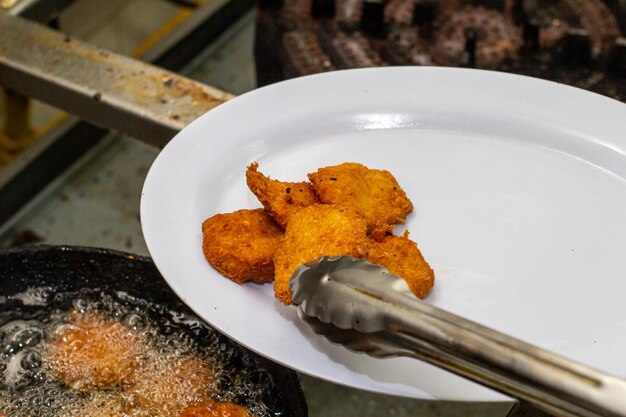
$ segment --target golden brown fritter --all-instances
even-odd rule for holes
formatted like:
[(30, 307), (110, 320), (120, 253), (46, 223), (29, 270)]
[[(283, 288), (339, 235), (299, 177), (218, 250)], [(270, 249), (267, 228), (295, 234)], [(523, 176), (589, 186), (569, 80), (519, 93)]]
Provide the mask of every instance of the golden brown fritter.
[(274, 274), (273, 256), (283, 231), (263, 209), (248, 209), (226, 214), (217, 214), (205, 220), (202, 225), (203, 239), (203, 252), (209, 263), (221, 274), (240, 284), (249, 281), (260, 283), (272, 282)]
[(412, 241), (408, 238), (408, 231), (402, 236), (390, 235), (386, 236), (379, 241), (374, 240), (370, 240), (368, 259), (372, 263), (386, 267), (390, 272), (403, 278), (407, 283), (411, 291), (419, 298), (425, 298), (431, 289), (434, 283), (434, 273), (422, 255), (416, 243)]
[(288, 285), (292, 275), (300, 265), (317, 259), (323, 256), (336, 256), (349, 255), (359, 259), (367, 256), (367, 247), (368, 243), (366, 235), (367, 227), (365, 220), (350, 208), (332, 205), (316, 204), (304, 208), (294, 214), (288, 224), (284, 235), (281, 239), (274, 257), (275, 271), (274, 289), (276, 298), (286, 305), (292, 304), (291, 290)]
[(269, 178), (257, 171), (258, 163), (253, 163), (247, 168), (246, 175), (246, 179), (248, 187), (280, 226), (284, 229), (293, 213), (302, 208), (319, 202), (319, 199), (312, 185), (307, 182), (298, 182), (294, 183), (275, 180)]
[(352, 208), (367, 220), (368, 232), (372, 232), (379, 227), (404, 222), (406, 215), (412, 211), (413, 205), (392, 174), (385, 170), (371, 169), (359, 163), (344, 163), (339, 165), (322, 168), (316, 172), (308, 174), (308, 178), (312, 183), (322, 203), (342, 205)]
[(218, 402), (211, 400), (207, 400), (202, 403), (188, 407), (183, 412), (179, 417), (255, 417), (249, 410), (242, 406), (231, 402)]
[(126, 386), (134, 382), (136, 371), (140, 363), (141, 355), (145, 346), (145, 340), (138, 333), (118, 322), (106, 323), (98, 313), (86, 313), (72, 312), (73, 321), (59, 328), (52, 336), (45, 357), (49, 375), (53, 378), (62, 381), (74, 389), (107, 388), (117, 386)]

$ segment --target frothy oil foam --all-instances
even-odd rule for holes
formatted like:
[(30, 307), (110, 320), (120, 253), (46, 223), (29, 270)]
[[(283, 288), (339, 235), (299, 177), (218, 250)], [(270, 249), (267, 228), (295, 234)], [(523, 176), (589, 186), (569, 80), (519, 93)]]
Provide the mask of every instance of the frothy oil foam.
[(266, 389), (274, 383), (270, 372), (255, 366), (248, 354), (242, 354), (196, 318), (131, 296), (122, 292), (91, 291), (52, 295), (49, 289), (34, 289), (12, 298), (25, 300), (20, 308), (0, 309), (0, 339), (2, 351), (0, 358), (0, 417), (103, 417), (121, 416), (138, 417), (178, 417), (186, 407), (208, 399), (240, 403), (257, 416), (276, 416), (282, 413), (265, 404)]

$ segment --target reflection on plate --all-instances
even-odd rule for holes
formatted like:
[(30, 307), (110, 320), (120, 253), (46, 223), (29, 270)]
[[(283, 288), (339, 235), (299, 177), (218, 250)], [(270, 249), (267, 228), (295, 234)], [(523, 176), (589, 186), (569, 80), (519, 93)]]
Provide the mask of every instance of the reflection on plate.
[(260, 206), (245, 184), (245, 166), (257, 160), (261, 171), (279, 180), (298, 181), (321, 166), (353, 161), (393, 172), (416, 207), (405, 225), (436, 272), (436, 285), (427, 302), (615, 374), (626, 376), (626, 309), (623, 273), (626, 269), (626, 131), (626, 105), (601, 96), (550, 82), (506, 74), (472, 70), (406, 67), (342, 71), (297, 79), (262, 88), (237, 98), (204, 115), (176, 136), (157, 158), (146, 179), (141, 204), (142, 225), (150, 253), (167, 282), (192, 309), (220, 331), (262, 355), (307, 374), (362, 389), (410, 397), (476, 401), (505, 400), (503, 396), (419, 361), (403, 358), (379, 360), (346, 351), (313, 334), (298, 318), (294, 308), (287, 308), (274, 300), (271, 286), (238, 285), (220, 276), (204, 259), (201, 248), (201, 221), (216, 213)]

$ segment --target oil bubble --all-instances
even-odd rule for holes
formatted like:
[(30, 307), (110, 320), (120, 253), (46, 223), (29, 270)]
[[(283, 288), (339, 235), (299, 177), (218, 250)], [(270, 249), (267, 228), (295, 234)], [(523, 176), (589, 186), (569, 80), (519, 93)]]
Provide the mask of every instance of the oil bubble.
[(130, 313), (125, 315), (122, 319), (122, 323), (134, 330), (140, 330), (144, 328), (145, 327), (145, 323), (144, 318), (140, 315), (136, 313)]
[(41, 367), (42, 361), (41, 354), (36, 351), (28, 351), (22, 358), (21, 363), (21, 367), (26, 370), (33, 370), (37, 369)]

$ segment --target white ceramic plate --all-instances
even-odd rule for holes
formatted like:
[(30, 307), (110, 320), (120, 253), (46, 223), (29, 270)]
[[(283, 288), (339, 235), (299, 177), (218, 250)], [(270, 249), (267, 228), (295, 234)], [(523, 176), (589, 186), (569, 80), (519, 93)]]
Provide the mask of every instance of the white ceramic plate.
[(410, 397), (493, 402), (507, 398), (419, 361), (403, 358), (380, 360), (349, 352), (313, 334), (297, 317), (295, 308), (287, 308), (274, 300), (271, 285), (238, 285), (221, 276), (206, 263), (201, 248), (201, 222), (214, 214), (261, 206), (245, 186), (245, 166), (257, 160), (261, 172), (286, 181), (300, 181), (317, 168), (350, 160), (393, 172), (416, 207), (405, 224), (436, 272), (436, 283), (428, 301), (438, 306), (601, 369), (626, 377), (626, 105), (602, 96), (550, 82), (499, 73), (471, 70), (406, 67), (342, 71), (287, 81), (247, 93), (207, 113), (177, 135), (158, 157), (146, 178), (141, 203), (141, 219), (147, 245), (155, 263), (171, 287), (196, 313), (227, 335), (256, 352), (298, 371), (352, 387)]

